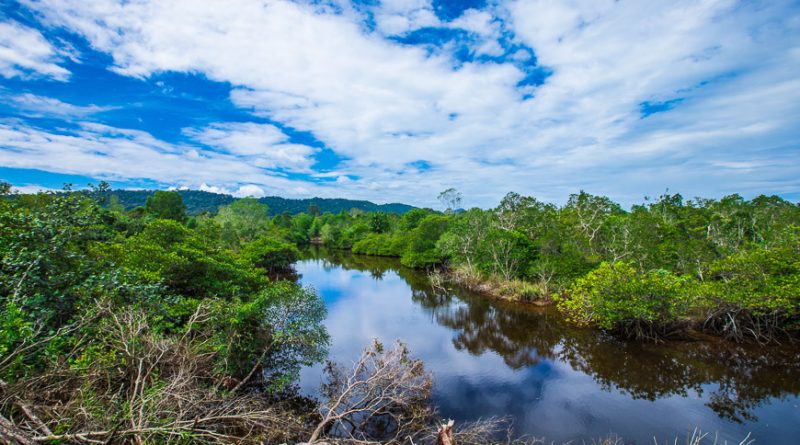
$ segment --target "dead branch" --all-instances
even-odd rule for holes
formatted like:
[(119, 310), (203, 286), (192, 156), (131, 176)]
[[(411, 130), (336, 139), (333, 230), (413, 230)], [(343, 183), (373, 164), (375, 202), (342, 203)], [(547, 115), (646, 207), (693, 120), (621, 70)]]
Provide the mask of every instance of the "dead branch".
[(13, 444), (17, 443), (21, 445), (34, 445), (34, 442), (12, 422), (0, 414), (0, 438), (8, 442), (6, 443)]
[(325, 435), (330, 442), (342, 439), (350, 442), (394, 444), (419, 434), (428, 426), (431, 415), (429, 402), (432, 380), (421, 361), (410, 358), (407, 348), (399, 341), (388, 351), (376, 340), (371, 347), (367, 348), (349, 371), (330, 362), (326, 368), (328, 380), (322, 389), (327, 401), (320, 409), (321, 420), (311, 434), (308, 443), (318, 442)]
[[(148, 443), (190, 442), (199, 444), (258, 443), (264, 440), (279, 443), (295, 440), (309, 428), (308, 414), (290, 406), (255, 394), (233, 394), (217, 391), (213, 385), (218, 379), (214, 371), (214, 353), (202, 347), (213, 333), (201, 327), (209, 319), (202, 305), (191, 318), (184, 334), (177, 337), (164, 337), (152, 331), (144, 314), (135, 310), (111, 313), (101, 319), (99, 328), (105, 333), (92, 345), (104, 351), (105, 356), (119, 358), (112, 364), (93, 364), (86, 368), (76, 369), (64, 364), (55, 364), (46, 372), (26, 380), (4, 385), (0, 408), (7, 409), (14, 403), (20, 416), (0, 419), (0, 443), (31, 445), (56, 442), (141, 444)], [(68, 431), (58, 431), (52, 425), (69, 425)], [(110, 410), (98, 416), (97, 406)]]

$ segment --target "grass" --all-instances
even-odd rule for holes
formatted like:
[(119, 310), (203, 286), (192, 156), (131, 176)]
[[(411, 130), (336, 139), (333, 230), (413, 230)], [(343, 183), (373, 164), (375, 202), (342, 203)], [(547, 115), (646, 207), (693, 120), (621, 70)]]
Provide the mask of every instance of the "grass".
[[(517, 279), (507, 280), (497, 276), (488, 276), (480, 272), (474, 266), (460, 265), (448, 271), (447, 276), (449, 280), (469, 290), (498, 299), (538, 304), (545, 304), (550, 303), (550, 298), (544, 287), (539, 284)], [(441, 283), (441, 277), (434, 278)]]

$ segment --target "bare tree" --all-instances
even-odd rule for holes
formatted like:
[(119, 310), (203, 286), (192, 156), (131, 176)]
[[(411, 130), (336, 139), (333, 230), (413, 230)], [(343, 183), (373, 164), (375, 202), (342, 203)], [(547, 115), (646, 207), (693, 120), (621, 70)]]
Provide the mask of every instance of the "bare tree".
[(438, 196), (438, 200), (444, 205), (446, 209), (446, 213), (452, 213), (456, 211), (460, 206), (462, 201), (462, 194), (455, 189), (451, 187), (441, 192)]
[(426, 372), (422, 361), (411, 358), (405, 345), (397, 341), (389, 350), (376, 340), (367, 348), (349, 371), (331, 362), (326, 368), (327, 380), (321, 391), (327, 400), (319, 409), (322, 419), (312, 433), (307, 443), (315, 443), (323, 439), (328, 442), (373, 443), (391, 444), (404, 442), (425, 432), (431, 423), (432, 415), (429, 401), (432, 383), (431, 376)]
[[(36, 378), (8, 384), (0, 381), (0, 410), (11, 415), (0, 417), (0, 439), (9, 443), (30, 444), (65, 443), (118, 443), (122, 444), (175, 443), (221, 444), (226, 443), (259, 443), (266, 436), (282, 442), (298, 436), (309, 427), (307, 421), (299, 422), (280, 404), (253, 394), (239, 394), (220, 391), (213, 372), (215, 352), (202, 346), (208, 342), (210, 331), (200, 329), (211, 318), (207, 308), (201, 304), (189, 321), (185, 333), (178, 337), (162, 337), (153, 332), (144, 314), (135, 310), (120, 312), (102, 308), (105, 335), (95, 342), (122, 360), (112, 364), (94, 363), (79, 374), (67, 366), (56, 366)], [(105, 416), (92, 415), (99, 402), (108, 407), (116, 407)], [(57, 432), (55, 425), (63, 425), (64, 419), (69, 419), (70, 430)]]

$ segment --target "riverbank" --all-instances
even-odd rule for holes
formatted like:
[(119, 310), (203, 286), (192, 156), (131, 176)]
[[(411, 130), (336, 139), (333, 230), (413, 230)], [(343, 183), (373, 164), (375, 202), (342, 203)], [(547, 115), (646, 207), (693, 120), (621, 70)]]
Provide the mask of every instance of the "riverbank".
[[(579, 285), (585, 285), (585, 280), (578, 280), (579, 286), (573, 286), (557, 294), (551, 293), (543, 285), (522, 280), (487, 275), (468, 265), (458, 265), (451, 268), (440, 268), (428, 273), (433, 287), (440, 287), (445, 283), (451, 283), (488, 298), (515, 304), (540, 307), (555, 306), (565, 319), (577, 324), (601, 329), (620, 337), (651, 341), (700, 339), (709, 336), (735, 342), (775, 343), (800, 341), (800, 331), (795, 327), (799, 321), (778, 310), (758, 312), (735, 305), (695, 296), (693, 303), (681, 295), (691, 293), (696, 283), (672, 283), (673, 294), (665, 293), (664, 289), (648, 289), (654, 293), (648, 295), (645, 288), (640, 295), (629, 295), (625, 301), (615, 300), (614, 288), (604, 287), (604, 294), (598, 296), (601, 302), (595, 301), (591, 309), (584, 307), (576, 307), (575, 296), (570, 293), (584, 291)], [(614, 311), (615, 321), (604, 324), (598, 316), (592, 314), (590, 319), (575, 317), (576, 312), (593, 310), (605, 304), (605, 310)], [(644, 304), (675, 305), (676, 309), (659, 312), (641, 309), (641, 300), (647, 300)], [(640, 305), (637, 313), (632, 311), (627, 306)], [(637, 277), (621, 277), (630, 282), (635, 281)], [(685, 289), (674, 290), (676, 286), (685, 285)], [(659, 303), (657, 295), (664, 301)]]
[[(546, 443), (591, 442), (614, 431), (630, 443), (660, 443), (681, 433), (675, 426), (690, 425), (721, 434), (718, 443), (736, 444), (750, 432), (763, 443), (786, 443), (789, 427), (778, 428), (796, 421), (792, 407), (800, 390), (796, 348), (732, 343), (708, 336), (701, 340), (660, 342), (623, 341), (600, 330), (574, 326), (552, 304), (543, 307), (479, 294), (447, 281), (444, 290), (434, 289), (426, 271), (403, 266), (397, 259), (353, 254), (346, 251), (311, 248), (297, 268), (302, 284), (315, 288), (328, 306), (327, 327), (332, 338), (329, 359), (350, 364), (357, 359), (364, 344), (376, 337), (387, 342), (399, 337), (435, 377), (434, 401), (437, 411), (456, 422), (457, 429), (477, 419), (496, 417), (512, 419), (517, 434), (548, 438)], [(300, 382), (304, 394), (316, 397), (324, 367), (304, 371)], [(677, 442), (686, 443), (684, 435)]]
[(494, 299), (536, 306), (546, 306), (554, 304), (554, 301), (544, 287), (538, 284), (516, 279), (507, 280), (502, 278), (493, 276), (487, 277), (475, 268), (467, 265), (462, 265), (451, 268), (442, 267), (429, 272), (432, 285), (439, 288), (447, 282), (452, 283), (472, 292)]
[[(548, 282), (533, 282), (517, 278), (507, 278), (484, 272), (472, 264), (442, 264), (415, 269), (426, 271), (431, 286), (441, 289), (454, 285), (487, 298), (522, 306), (555, 306), (563, 317), (574, 324), (596, 328), (623, 338), (651, 341), (695, 339), (709, 335), (735, 342), (775, 343), (800, 341), (800, 319), (782, 306), (770, 307), (761, 305), (760, 300), (771, 301), (768, 294), (758, 295), (770, 289), (762, 287), (753, 288), (751, 296), (738, 289), (733, 293), (724, 292), (732, 285), (713, 281), (702, 281), (689, 276), (680, 276), (661, 270), (642, 272), (626, 262), (613, 263), (603, 263), (566, 285), (556, 288)], [(367, 257), (399, 258), (391, 253), (374, 254), (344, 249), (333, 249)]]

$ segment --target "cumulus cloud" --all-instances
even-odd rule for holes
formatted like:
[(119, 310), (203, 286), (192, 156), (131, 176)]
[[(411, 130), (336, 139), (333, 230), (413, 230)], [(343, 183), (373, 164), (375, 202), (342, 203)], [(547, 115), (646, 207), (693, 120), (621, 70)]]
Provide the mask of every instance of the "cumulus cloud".
[(484, 11), (473, 9), (468, 9), (459, 17), (448, 23), (449, 27), (460, 29), (475, 33), (482, 36), (490, 36), (495, 37), (499, 31), (499, 27), (491, 13)]
[[(558, 201), (581, 188), (630, 203), (668, 188), (690, 194), (718, 196), (727, 193), (797, 193), (800, 171), (793, 161), (800, 146), (800, 38), (800, 13), (790, 1), (734, 3), (726, 0), (650, 2), (577, 1), (568, 4), (530, 0), (494, 2), (482, 10), (470, 10), (448, 23), (432, 15), (431, 3), (424, 0), (384, 2), (368, 11), (341, 1), (336, 9), (295, 2), (146, 2), (44, 0), (26, 3), (40, 14), (48, 26), (64, 26), (114, 58), (111, 69), (123, 75), (144, 79), (162, 72), (201, 73), (209, 79), (230, 84), (233, 104), (272, 121), (310, 134), (344, 159), (335, 176), (359, 179), (316, 182), (308, 177), (291, 179), (259, 169), (312, 170), (314, 149), (288, 142), (277, 127), (261, 124), (219, 123), (185, 132), (203, 148), (172, 147), (174, 160), (145, 144), (146, 149), (176, 166), (213, 160), (219, 167), (202, 167), (203, 175), (183, 174), (181, 179), (220, 184), (255, 184), (269, 189), (280, 183), (286, 191), (434, 204), (437, 191), (454, 185), (465, 193), (468, 205), (493, 205), (508, 189)], [(464, 42), (471, 53), (495, 57), (490, 61), (459, 57), (455, 47), (432, 53), (425, 48), (386, 37), (429, 26), (461, 29), (481, 38)], [(542, 81), (523, 86), (533, 63), (552, 74)], [(82, 175), (108, 164), (107, 160), (86, 155)], [(44, 162), (26, 154), (16, 154), (14, 163), (30, 167)], [(89, 143), (104, 136), (89, 132)], [(363, 24), (374, 18), (375, 30)], [(421, 160), (430, 168), (415, 168)]]
[(0, 22), (0, 76), (8, 78), (19, 77), (26, 78), (39, 76), (61, 81), (67, 80), (70, 72), (57, 64), (61, 58), (58, 50), (51, 45), (38, 30), (23, 26), (13, 21)]
[(211, 124), (201, 129), (192, 128), (184, 130), (185, 134), (206, 145), (213, 148), (235, 156), (244, 157), (253, 165), (264, 168), (282, 168), (307, 171), (314, 162), (312, 155), (318, 150), (305, 145), (288, 143), (288, 137), (278, 127), (268, 124), (229, 122)]
[[(89, 122), (80, 122), (75, 130), (62, 129), (58, 132), (50, 131), (15, 122), (1, 122), (0, 127), (0, 165), (7, 167), (29, 168), (66, 173), (79, 174), (111, 180), (149, 179), (165, 184), (176, 184), (196, 187), (205, 182), (220, 184), (232, 184), (255, 183), (274, 191), (291, 190), (295, 186), (288, 180), (279, 176), (268, 176), (258, 167), (249, 163), (244, 159), (190, 145), (179, 145), (166, 143), (145, 132), (134, 130), (117, 128)], [(258, 193), (251, 186), (237, 189), (242, 193)]]
[(199, 190), (214, 193), (232, 195), (236, 197), (252, 197), (259, 198), (267, 195), (264, 189), (256, 185), (250, 184), (246, 184), (238, 187), (238, 189), (230, 189), (219, 186), (211, 186), (202, 182), (198, 188)]
[(421, 28), (441, 26), (441, 23), (434, 11), (430, 0), (389, 0), (381, 2), (372, 9), (375, 19), (377, 29), (382, 33), (386, 35), (401, 35)]

